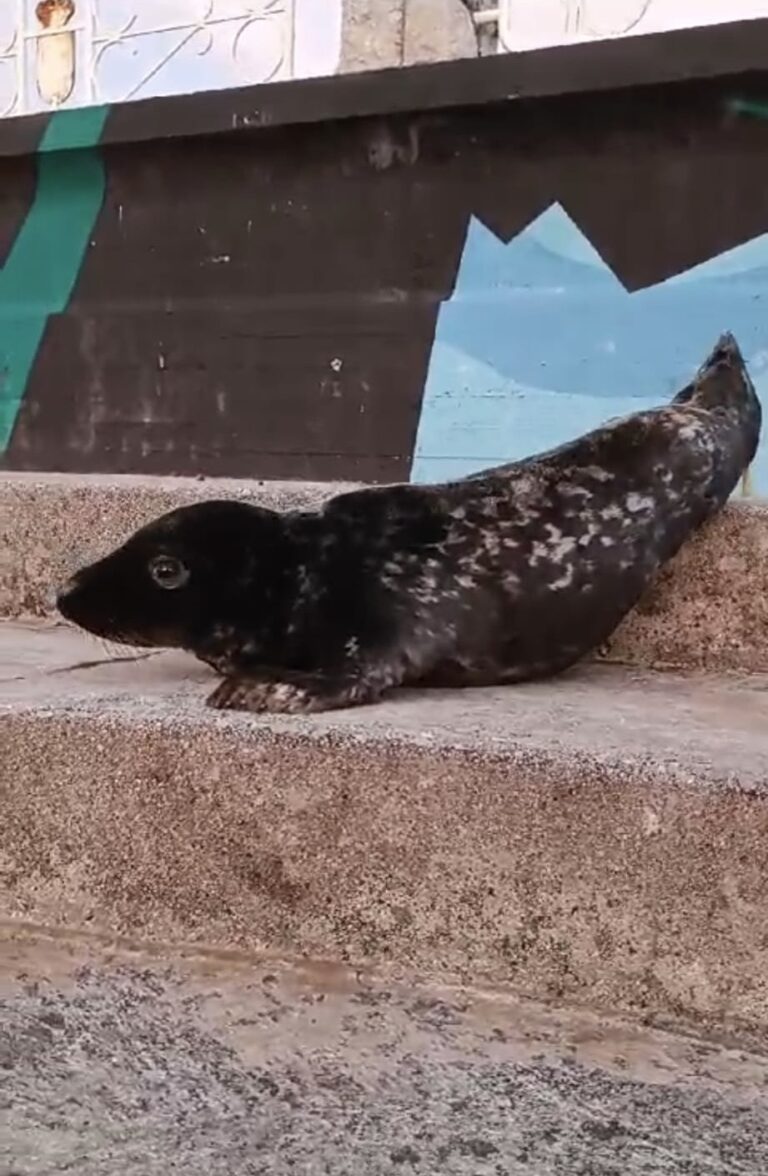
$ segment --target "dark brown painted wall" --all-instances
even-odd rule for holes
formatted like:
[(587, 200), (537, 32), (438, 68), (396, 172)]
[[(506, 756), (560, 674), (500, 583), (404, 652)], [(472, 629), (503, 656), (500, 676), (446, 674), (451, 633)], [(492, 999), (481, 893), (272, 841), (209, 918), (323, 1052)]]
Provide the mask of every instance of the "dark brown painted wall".
[[(5, 468), (245, 475), (259, 477), (380, 480), (408, 478), (438, 308), (452, 290), (471, 214), (507, 241), (553, 201), (559, 201), (630, 290), (655, 282), (768, 230), (768, 123), (727, 113), (735, 82), (728, 79), (654, 87), (292, 125), (195, 137), (102, 144), (107, 193), (67, 311), (49, 319), (4, 460)], [(28, 155), (0, 158), (0, 252), (11, 246), (34, 190), (34, 159)], [(739, 81), (740, 92), (768, 93), (768, 74)]]

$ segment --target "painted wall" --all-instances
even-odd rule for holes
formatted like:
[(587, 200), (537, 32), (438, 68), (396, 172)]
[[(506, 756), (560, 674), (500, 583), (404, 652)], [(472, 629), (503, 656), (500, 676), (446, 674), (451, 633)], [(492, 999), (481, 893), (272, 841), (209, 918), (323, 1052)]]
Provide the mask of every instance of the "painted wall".
[(499, 52), (542, 48), (547, 46), (631, 35), (639, 35), (768, 16), (768, 0), (499, 0)]
[[(652, 407), (669, 398), (689, 380), (724, 326), (736, 333), (761, 399), (768, 407), (768, 234), (763, 234), (666, 279), (629, 292), (558, 201), (553, 203), (505, 246), (479, 219), (471, 218), (453, 295), (440, 309), (420, 420), (412, 477), (419, 482), (454, 477), (509, 460), (508, 438), (514, 437), (514, 457), (544, 450), (613, 418)], [(768, 445), (764, 440), (755, 468), (761, 488), (768, 492)]]
[[(61, 112), (47, 121), (35, 155), (0, 157), (0, 443), (4, 468), (376, 480), (443, 478), (529, 454), (627, 411), (664, 401), (689, 379), (722, 329), (736, 332), (763, 400), (768, 386), (768, 188), (765, 180), (768, 121), (734, 113), (732, 91), (714, 83), (517, 105), (503, 104), (450, 112), (276, 127), (255, 132), (121, 145), (110, 140), (124, 111)], [(768, 494), (768, 451), (764, 440), (756, 466), (756, 488)], [(151, 104), (131, 116), (154, 119)]]

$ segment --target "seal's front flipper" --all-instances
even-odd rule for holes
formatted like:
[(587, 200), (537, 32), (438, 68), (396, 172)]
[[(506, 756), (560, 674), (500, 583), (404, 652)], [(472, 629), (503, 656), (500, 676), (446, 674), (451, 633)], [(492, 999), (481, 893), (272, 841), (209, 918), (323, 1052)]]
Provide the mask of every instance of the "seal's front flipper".
[(752, 475), (752, 467), (748, 466), (743, 472), (741, 484), (741, 497), (754, 497), (754, 491)]
[(386, 687), (378, 677), (325, 675), (292, 673), (285, 671), (273, 676), (227, 676), (207, 699), (207, 705), (216, 709), (240, 710), (255, 713), (281, 713), (306, 714), (369, 704), (378, 701)]

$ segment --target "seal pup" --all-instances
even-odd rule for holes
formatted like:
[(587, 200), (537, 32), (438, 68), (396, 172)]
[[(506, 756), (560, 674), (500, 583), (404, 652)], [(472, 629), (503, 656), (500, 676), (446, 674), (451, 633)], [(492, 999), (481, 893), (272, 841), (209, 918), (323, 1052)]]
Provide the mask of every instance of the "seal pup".
[(97, 635), (134, 645), (176, 647), (189, 651), (224, 675), (207, 702), (213, 707), (276, 712), (314, 712), (375, 702), (389, 689), (403, 685), (464, 687), (519, 682), (561, 672), (605, 642), (660, 568), (701, 524), (720, 510), (755, 456), (761, 425), (760, 404), (733, 336), (723, 335), (696, 377), (668, 405), (619, 419), (549, 452), (443, 484), (370, 487), (338, 495), (318, 509), (280, 514), (238, 501), (210, 501), (174, 510), (139, 530), (111, 555), (77, 573), (57, 597), (62, 616)]

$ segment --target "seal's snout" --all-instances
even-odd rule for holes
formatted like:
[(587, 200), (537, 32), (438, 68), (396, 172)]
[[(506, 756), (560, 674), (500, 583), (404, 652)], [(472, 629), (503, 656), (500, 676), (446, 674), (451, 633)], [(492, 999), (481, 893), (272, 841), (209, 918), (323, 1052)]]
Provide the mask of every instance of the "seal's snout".
[(736, 355), (740, 355), (740, 350), (735, 337), (731, 331), (726, 330), (722, 332), (716, 344), (717, 349)]
[(731, 332), (727, 331), (721, 334), (710, 355), (703, 366), (705, 368), (724, 362), (740, 366), (744, 366), (744, 359), (735, 337)]
[(724, 332), (698, 372), (693, 382), (675, 398), (677, 403), (690, 403), (700, 408), (711, 409), (731, 408), (738, 411), (748, 428), (759, 427), (760, 417), (760, 406), (741, 350), (734, 336), (729, 332)]

